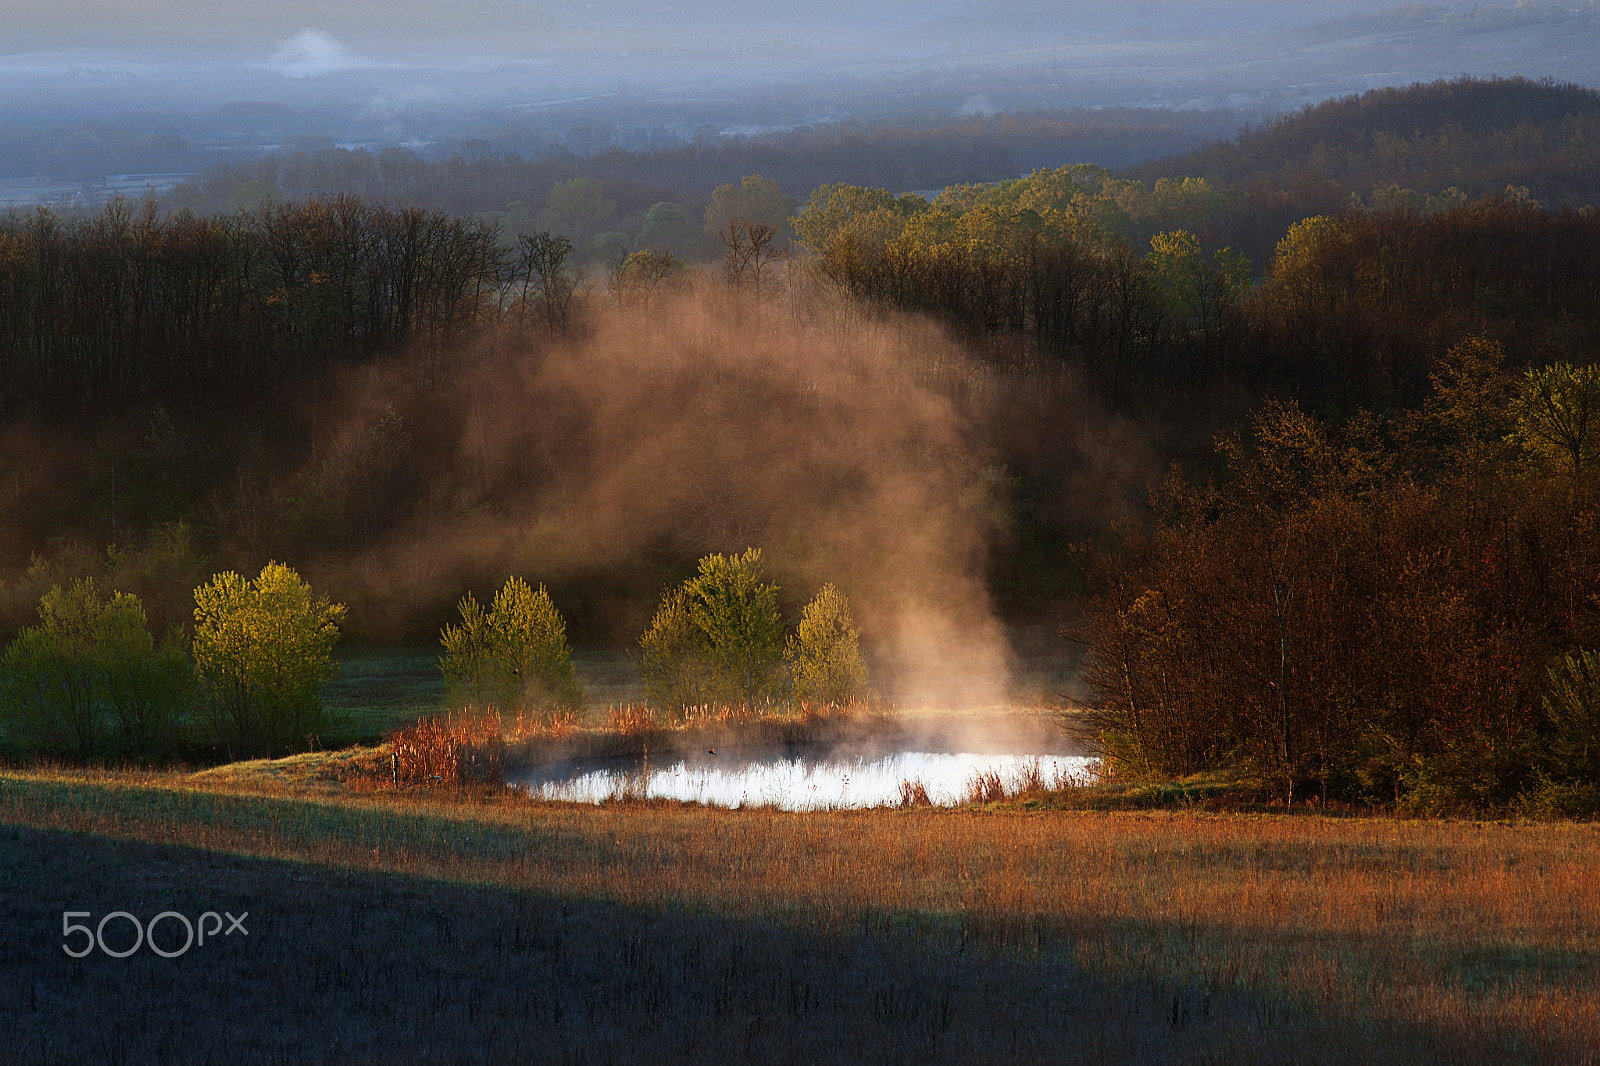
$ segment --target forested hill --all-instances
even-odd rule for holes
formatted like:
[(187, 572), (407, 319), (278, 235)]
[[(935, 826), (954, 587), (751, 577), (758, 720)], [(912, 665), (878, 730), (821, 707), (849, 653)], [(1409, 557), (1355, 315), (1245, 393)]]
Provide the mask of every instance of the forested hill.
[(1124, 175), (1150, 182), (1162, 177), (1203, 177), (1216, 186), (1282, 190), (1301, 197), (1355, 194), (1365, 199), (1395, 187), (1434, 197), (1453, 188), (1470, 197), (1503, 193), (1507, 187), (1526, 187), (1530, 196), (1551, 207), (1600, 203), (1600, 93), (1582, 86), (1519, 78), (1463, 79), (1372, 91), (1308, 107), (1198, 151), (1128, 168)]

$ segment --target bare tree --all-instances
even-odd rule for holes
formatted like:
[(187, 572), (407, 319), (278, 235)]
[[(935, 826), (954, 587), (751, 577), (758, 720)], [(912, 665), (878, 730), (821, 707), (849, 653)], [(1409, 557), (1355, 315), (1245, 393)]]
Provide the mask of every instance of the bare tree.
[(783, 250), (772, 247), (778, 230), (772, 225), (730, 219), (720, 234), (725, 249), (724, 278), (730, 286), (742, 289), (748, 287), (759, 305), (761, 292), (774, 263), (784, 254)]

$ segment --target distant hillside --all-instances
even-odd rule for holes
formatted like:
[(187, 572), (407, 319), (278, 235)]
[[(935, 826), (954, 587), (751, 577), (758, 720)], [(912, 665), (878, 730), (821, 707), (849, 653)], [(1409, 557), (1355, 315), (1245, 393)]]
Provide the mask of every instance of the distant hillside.
[(1468, 197), (1499, 194), (1509, 187), (1526, 187), (1529, 194), (1547, 207), (1600, 203), (1600, 92), (1579, 86), (1519, 78), (1464, 79), (1377, 90), (1310, 106), (1197, 152), (1128, 168), (1126, 174), (1149, 182), (1161, 177), (1197, 176), (1221, 186), (1262, 190), (1274, 189), (1328, 201), (1349, 196), (1392, 198), (1395, 186), (1429, 197), (1457, 189)]

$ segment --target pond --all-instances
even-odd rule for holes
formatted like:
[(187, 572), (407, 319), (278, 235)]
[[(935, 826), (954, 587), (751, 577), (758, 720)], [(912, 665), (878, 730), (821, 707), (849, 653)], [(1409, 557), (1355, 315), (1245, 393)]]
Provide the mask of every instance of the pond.
[(620, 798), (670, 799), (731, 808), (763, 806), (792, 811), (865, 808), (900, 805), (904, 785), (920, 784), (933, 804), (950, 805), (967, 799), (970, 784), (982, 774), (996, 775), (1008, 791), (1016, 791), (1021, 780), (1035, 772), (1046, 786), (1071, 782), (1086, 783), (1094, 779), (1093, 760), (1078, 755), (919, 751), (853, 753), (836, 749), (807, 750), (794, 746), (777, 751), (707, 751), (645, 759), (574, 760), (523, 769), (511, 779), (540, 799), (595, 803)]

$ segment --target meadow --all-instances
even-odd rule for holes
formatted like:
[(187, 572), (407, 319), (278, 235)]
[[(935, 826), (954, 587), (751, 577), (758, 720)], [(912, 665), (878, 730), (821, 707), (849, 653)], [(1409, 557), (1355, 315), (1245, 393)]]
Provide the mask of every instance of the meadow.
[[(785, 1061), (1382, 1062), (1593, 1061), (1600, 1032), (1600, 943), (1592, 922), (1600, 896), (1600, 829), (1584, 823), (1525, 824), (1182, 809), (1096, 810), (1083, 797), (1042, 795), (948, 809), (882, 809), (799, 815), (640, 802), (585, 807), (537, 803), (509, 790), (360, 790), (312, 774), (176, 773), (33, 769), (0, 773), (0, 905), (17, 936), (1, 949), (0, 1037), (27, 1062), (130, 1061), (277, 1061), (667, 1061)], [(58, 927), (61, 911), (221, 910), (250, 910), (253, 937), (169, 961), (143, 951), (125, 960), (64, 957)]]

